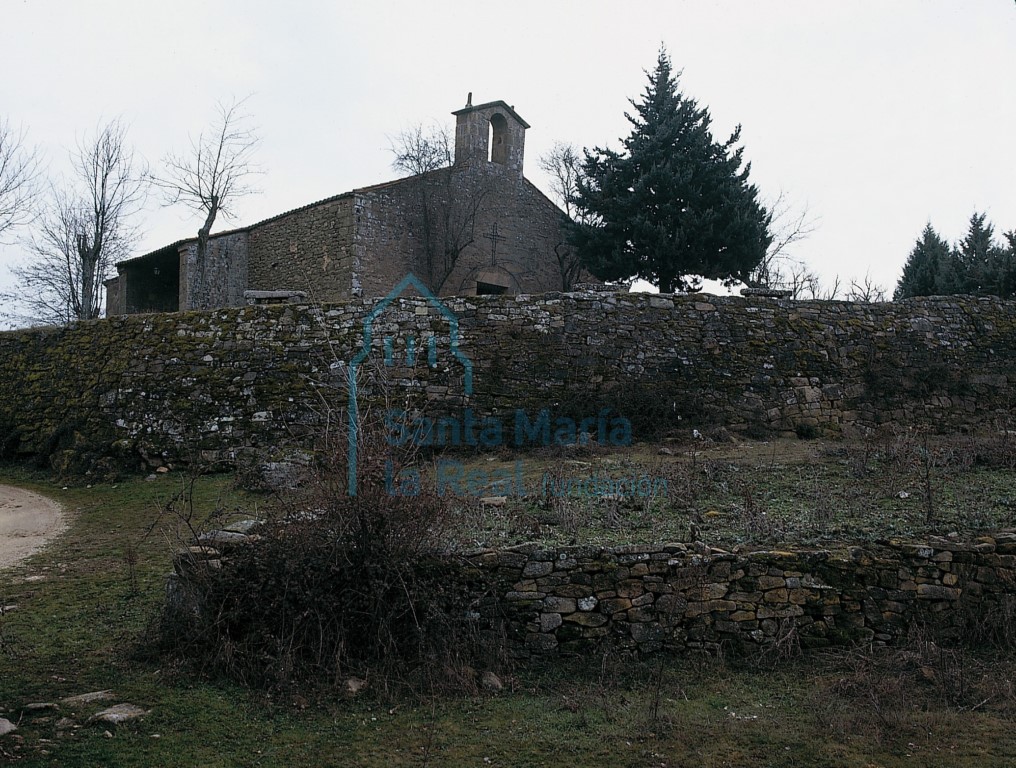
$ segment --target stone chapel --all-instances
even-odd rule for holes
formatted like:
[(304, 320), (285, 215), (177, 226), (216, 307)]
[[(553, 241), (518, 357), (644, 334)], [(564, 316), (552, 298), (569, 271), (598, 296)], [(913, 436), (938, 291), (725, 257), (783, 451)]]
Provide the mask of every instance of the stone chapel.
[(325, 302), (384, 295), (408, 273), (413, 273), (435, 295), (513, 294), (568, 290), (577, 276), (574, 251), (566, 243), (564, 213), (524, 175), (525, 132), (530, 125), (503, 100), (474, 105), (470, 96), (465, 107), (452, 113), (456, 118), (454, 160), (449, 167), (339, 194), (240, 228), (211, 235), (204, 264), (197, 264), (197, 237), (183, 239), (117, 265), (117, 276), (107, 281), (107, 315), (173, 311), (299, 300)]

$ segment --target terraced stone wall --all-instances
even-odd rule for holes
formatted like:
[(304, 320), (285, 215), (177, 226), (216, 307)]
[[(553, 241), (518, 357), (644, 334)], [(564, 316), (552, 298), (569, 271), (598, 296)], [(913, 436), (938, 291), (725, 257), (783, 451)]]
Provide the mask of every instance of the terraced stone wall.
[(942, 538), (920, 544), (896, 543), (876, 550), (853, 548), (846, 555), (804, 551), (733, 554), (698, 545), (671, 544), (663, 547), (604, 549), (574, 548), (548, 551), (532, 548), (474, 554), (468, 561), (506, 587), (496, 611), (479, 601), (475, 608), (490, 622), (507, 615), (513, 652), (522, 657), (570, 652), (579, 653), (608, 644), (613, 648), (651, 653), (662, 648), (718, 651), (723, 646), (741, 651), (767, 647), (789, 638), (807, 648), (857, 641), (893, 644), (916, 623), (928, 625), (936, 636), (955, 639), (999, 630), (1012, 620), (1016, 597), (1016, 534), (1009, 532), (967, 543)]
[[(839, 555), (824, 551), (774, 551), (739, 554), (712, 549), (702, 543), (612, 549), (581, 547), (546, 550), (534, 545), (469, 553), (445, 569), (455, 587), (446, 591), (466, 596), (454, 610), (475, 622), (491, 643), (507, 642), (507, 651), (521, 659), (606, 649), (650, 654), (661, 649), (748, 652), (790, 643), (807, 648), (858, 642), (893, 644), (917, 623), (926, 626), (938, 639), (997, 640), (1011, 638), (1016, 612), (1016, 532), (1008, 531), (966, 542), (941, 537), (917, 544), (898, 541), (873, 549), (853, 548)], [(171, 605), (189, 616), (201, 607), (201, 585), (209, 583), (235, 546), (256, 546), (256, 539), (237, 532), (215, 532), (177, 556), (170, 584)]]

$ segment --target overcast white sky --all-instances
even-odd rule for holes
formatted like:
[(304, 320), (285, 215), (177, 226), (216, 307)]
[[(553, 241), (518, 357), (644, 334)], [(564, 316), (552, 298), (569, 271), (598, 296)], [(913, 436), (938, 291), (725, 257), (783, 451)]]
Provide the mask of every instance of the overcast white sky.
[[(235, 220), (219, 222), (219, 228), (241, 225), (338, 193), (393, 178), (387, 137), (417, 122), (447, 121), (472, 90), (475, 103), (504, 98), (527, 120), (526, 175), (546, 190), (535, 160), (557, 139), (583, 146), (615, 144), (629, 130), (622, 114), (641, 93), (661, 42), (669, 48), (683, 91), (711, 109), (716, 137), (723, 140), (738, 122), (754, 181), (768, 199), (782, 191), (818, 219), (818, 229), (795, 253), (826, 279), (872, 277), (891, 288), (910, 250), (928, 220), (951, 242), (962, 236), (972, 211), (986, 211), (998, 231), (1016, 228), (1016, 7), (1014, 0), (730, 0), (723, 2), (560, 0), (440, 0), (300, 1), (0, 0), (0, 111), (46, 153), (50, 175), (64, 173), (75, 139), (115, 116), (128, 122), (135, 149), (154, 165), (211, 120), (216, 102), (252, 94), (248, 106), (261, 130), (262, 194), (240, 202)], [(198, 221), (183, 210), (159, 208), (155, 199), (140, 222), (145, 233), (138, 254), (196, 232)], [(25, 253), (17, 245), (0, 247), (0, 290), (12, 284), (5, 268)]]

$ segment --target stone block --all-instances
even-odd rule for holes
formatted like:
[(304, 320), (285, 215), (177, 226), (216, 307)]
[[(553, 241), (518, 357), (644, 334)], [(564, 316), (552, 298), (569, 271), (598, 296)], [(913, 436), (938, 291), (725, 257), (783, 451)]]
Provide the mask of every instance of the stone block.
[(936, 600), (957, 600), (961, 595), (961, 590), (956, 588), (931, 584), (919, 584), (917, 588), (917, 596), (919, 599)]
[(561, 614), (557, 613), (544, 613), (540, 615), (540, 631), (543, 633), (547, 633), (552, 631), (561, 625), (563, 620)]
[(541, 600), (545, 597), (545, 594), (540, 592), (527, 592), (511, 591), (506, 594), (506, 600), (509, 602), (529, 602)]
[(642, 608), (632, 608), (625, 612), (623, 616), (619, 615), (615, 616), (615, 620), (623, 620), (631, 623), (635, 623), (652, 621), (656, 621), (657, 617), (655, 611), (650, 607), (644, 607)]
[(660, 626), (650, 623), (631, 624), (630, 631), (631, 635), (635, 642), (641, 645), (649, 643), (657, 643), (662, 642), (666, 635), (665, 630)]
[(602, 626), (608, 622), (608, 618), (601, 613), (587, 612), (577, 612), (563, 617), (564, 621), (584, 627), (597, 627)]
[(613, 599), (601, 600), (599, 606), (600, 611), (605, 614), (612, 614), (627, 610), (632, 607), (632, 600), (625, 598), (611, 598)]
[(554, 565), (552, 562), (530, 561), (524, 567), (522, 573), (523, 578), (529, 578), (546, 576), (554, 570)]
[(617, 585), (617, 595), (620, 597), (635, 598), (644, 593), (645, 589), (641, 581), (633, 579), (627, 579)]
[(710, 583), (687, 590), (686, 595), (689, 600), (712, 600), (721, 598), (727, 595), (728, 589), (728, 585), (724, 583)]
[(657, 614), (662, 618), (673, 616), (678, 617), (682, 616), (686, 610), (689, 604), (688, 600), (682, 595), (669, 594), (659, 596), (655, 602), (655, 607)]
[(755, 614), (758, 619), (785, 618), (789, 618), (803, 615), (804, 611), (802, 607), (798, 605), (776, 606), (771, 606), (765, 605), (759, 607)]
[(591, 590), (589, 586), (585, 585), (571, 583), (554, 588), (554, 593), (559, 596), (578, 598), (586, 597), (590, 595)]
[(526, 636), (525, 645), (528, 650), (535, 652), (546, 652), (555, 650), (558, 646), (558, 642), (557, 638), (550, 634), (534, 633), (530, 633)]
[(598, 599), (594, 596), (588, 596), (586, 597), (578, 598), (577, 605), (579, 611), (592, 611), (597, 607)]
[(544, 610), (560, 613), (574, 613), (577, 609), (576, 599), (569, 597), (563, 597), (556, 595), (551, 595), (544, 598), (542, 603)]
[(784, 587), (787, 586), (786, 579), (784, 576), (780, 575), (776, 576), (772, 575), (763, 575), (758, 578), (757, 582), (760, 589), (765, 590)]

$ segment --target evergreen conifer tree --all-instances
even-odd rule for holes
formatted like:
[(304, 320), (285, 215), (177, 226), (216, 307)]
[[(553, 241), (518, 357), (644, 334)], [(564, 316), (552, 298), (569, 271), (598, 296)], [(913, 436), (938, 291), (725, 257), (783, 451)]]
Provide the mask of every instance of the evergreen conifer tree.
[(999, 295), (1003, 297), (1011, 297), (1016, 295), (1016, 229), (1004, 233), (1006, 244), (1004, 248), (999, 249), (998, 281)]
[(940, 285), (940, 275), (949, 268), (949, 261), (952, 257), (949, 245), (928, 223), (910, 254), (894, 292), (894, 300), (918, 296), (938, 295), (944, 292)]
[(666, 50), (661, 50), (641, 101), (630, 101), (636, 113), (625, 115), (633, 127), (620, 152), (598, 148), (586, 152), (574, 202), (584, 223), (575, 225), (572, 238), (586, 267), (601, 279), (618, 280), (636, 277), (655, 283), (663, 293), (695, 287), (694, 275), (733, 282), (744, 278), (764, 257), (770, 242), (770, 214), (759, 202), (757, 188), (748, 182), (750, 163), (742, 165), (743, 148), (735, 148), (740, 136), (740, 125), (724, 144), (713, 141), (709, 111), (681, 93)]
[(954, 257), (958, 263), (958, 271), (963, 277), (962, 293), (980, 294), (986, 292), (991, 294), (995, 278), (993, 271), (994, 252), (996, 247), (993, 241), (994, 230), (992, 225), (988, 222), (984, 213), (974, 213), (970, 218), (968, 232), (956, 247)]
[(894, 300), (916, 296), (959, 294), (994, 295), (1006, 298), (1016, 295), (1016, 231), (1004, 233), (1005, 245), (1000, 245), (994, 241), (994, 229), (984, 213), (975, 213), (971, 216), (966, 236), (952, 248), (936, 233), (929, 223), (908, 258), (894, 294)]

